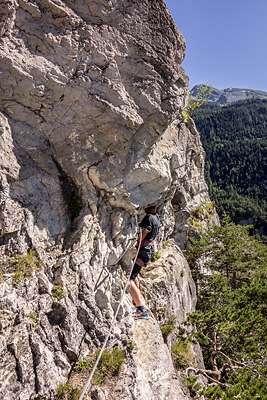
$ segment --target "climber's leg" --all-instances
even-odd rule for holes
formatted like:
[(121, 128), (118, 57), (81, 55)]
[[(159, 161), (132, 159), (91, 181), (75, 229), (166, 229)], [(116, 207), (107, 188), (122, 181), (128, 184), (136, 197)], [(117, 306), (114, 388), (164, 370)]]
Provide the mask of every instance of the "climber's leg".
[(143, 298), (142, 297), (139, 288), (139, 283), (137, 278), (133, 279), (135, 280), (130, 280), (130, 294), (134, 302), (136, 307), (143, 306), (144, 306)]

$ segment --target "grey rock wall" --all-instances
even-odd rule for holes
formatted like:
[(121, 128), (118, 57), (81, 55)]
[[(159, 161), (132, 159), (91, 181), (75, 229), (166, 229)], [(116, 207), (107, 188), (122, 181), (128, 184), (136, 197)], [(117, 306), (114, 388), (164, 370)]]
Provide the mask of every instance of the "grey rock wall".
[[(153, 294), (147, 305), (160, 307), (168, 304), (180, 322), (195, 305), (194, 284), (188, 271), (184, 287), (172, 276), (186, 262), (178, 249), (185, 246), (189, 232), (188, 221), (192, 209), (209, 202), (203, 171), (204, 153), (194, 125), (185, 125), (181, 113), (188, 99), (188, 79), (180, 65), (185, 51), (184, 39), (174, 23), (163, 1), (104, 0), (65, 1), (55, 0), (3, 0), (0, 5), (1, 16), (0, 29), (0, 140), (1, 148), (0, 171), (0, 244), (1, 248), (0, 317), (1, 356), (0, 361), (0, 399), (31, 400), (39, 391), (53, 398), (54, 389), (66, 380), (74, 363), (99, 347), (103, 341), (117, 306), (129, 266), (129, 257), (124, 259), (118, 268), (110, 268), (110, 276), (102, 268), (113, 263), (125, 248), (130, 238), (136, 237), (138, 222), (143, 215), (143, 207), (150, 203), (157, 203), (162, 223), (157, 245), (159, 250), (171, 235), (177, 243), (169, 250), (175, 261), (166, 264), (170, 273), (158, 275), (163, 287), (159, 298), (152, 281), (144, 279), (143, 286)], [(167, 383), (158, 390), (151, 389), (151, 399), (164, 399), (164, 386), (172, 399), (184, 398), (181, 380), (171, 381), (173, 368), (168, 350), (161, 337), (155, 314), (149, 327), (134, 325), (130, 300), (127, 294), (119, 314), (119, 319), (109, 343), (110, 348), (116, 344), (124, 347), (135, 337), (143, 341), (142, 330), (150, 332), (149, 344), (156, 340), (168, 373)], [(148, 399), (146, 392), (142, 393), (142, 366), (137, 355), (128, 359), (121, 380), (114, 392), (95, 388), (103, 399)], [(12, 273), (6, 266), (9, 254), (25, 253), (30, 249), (35, 250), (43, 262), (42, 268), (15, 287), (12, 283)], [(65, 295), (61, 300), (52, 296), (54, 285), (62, 285)], [(30, 316), (34, 312), (37, 317), (35, 323)]]

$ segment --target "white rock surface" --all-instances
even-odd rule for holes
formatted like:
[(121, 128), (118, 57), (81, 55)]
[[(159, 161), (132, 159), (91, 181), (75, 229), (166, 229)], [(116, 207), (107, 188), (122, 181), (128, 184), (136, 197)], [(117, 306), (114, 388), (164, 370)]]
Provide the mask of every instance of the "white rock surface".
[(154, 320), (150, 319), (149, 321), (144, 321), (140, 320), (135, 322), (135, 330), (134, 337), (137, 349), (133, 357), (137, 366), (137, 375), (136, 379), (137, 383), (137, 388), (135, 396), (136, 399), (145, 400), (153, 400), (156, 398), (167, 400), (188, 400), (188, 394), (183, 387), (182, 379), (177, 375), (174, 369), (171, 358), (170, 353), (166, 344), (164, 344), (162, 335), (158, 325)]

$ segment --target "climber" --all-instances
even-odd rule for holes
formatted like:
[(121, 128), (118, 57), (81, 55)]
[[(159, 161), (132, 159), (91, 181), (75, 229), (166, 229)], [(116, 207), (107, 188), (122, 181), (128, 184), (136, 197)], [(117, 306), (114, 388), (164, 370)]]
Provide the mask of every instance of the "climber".
[[(145, 267), (152, 257), (154, 252), (154, 240), (158, 233), (159, 232), (160, 222), (158, 214), (156, 212), (156, 206), (150, 204), (145, 210), (146, 214), (139, 225), (142, 230), (141, 246), (140, 247), (133, 270), (130, 277), (130, 294), (133, 300), (133, 303), (136, 307), (135, 319), (148, 319), (148, 314), (144, 307), (144, 303), (139, 288), (139, 282), (137, 277), (142, 267)], [(138, 242), (136, 246), (138, 249)]]

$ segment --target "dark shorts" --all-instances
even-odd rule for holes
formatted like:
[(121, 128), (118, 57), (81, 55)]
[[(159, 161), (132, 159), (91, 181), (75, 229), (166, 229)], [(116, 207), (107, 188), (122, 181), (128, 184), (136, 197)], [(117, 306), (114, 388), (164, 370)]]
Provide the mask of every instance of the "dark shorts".
[(130, 280), (134, 280), (138, 275), (142, 268), (146, 266), (152, 257), (154, 252), (154, 246), (147, 246), (145, 247), (141, 247), (138, 254), (133, 270), (130, 277)]

